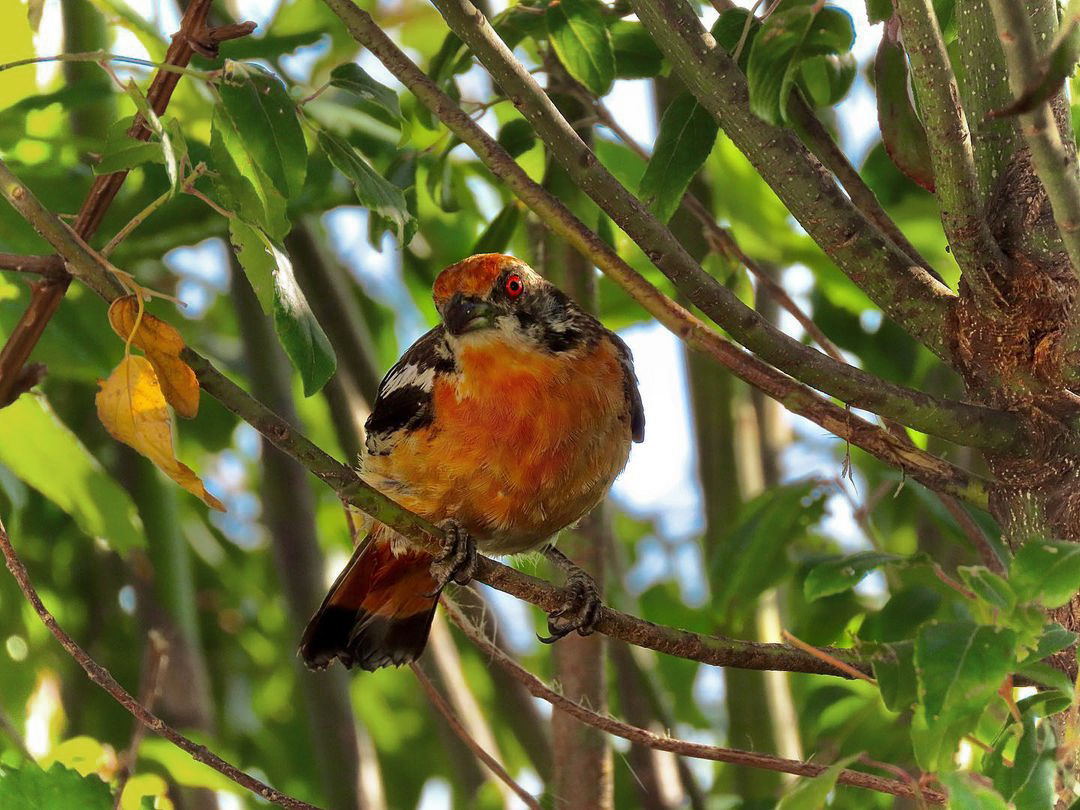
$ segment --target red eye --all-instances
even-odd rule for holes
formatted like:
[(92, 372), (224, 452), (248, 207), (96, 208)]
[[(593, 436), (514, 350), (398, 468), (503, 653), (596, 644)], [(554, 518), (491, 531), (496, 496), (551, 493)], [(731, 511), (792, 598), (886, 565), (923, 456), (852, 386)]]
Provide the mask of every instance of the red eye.
[(521, 295), (524, 290), (524, 284), (520, 276), (516, 274), (512, 274), (506, 279), (505, 288), (507, 295), (511, 298), (515, 298)]

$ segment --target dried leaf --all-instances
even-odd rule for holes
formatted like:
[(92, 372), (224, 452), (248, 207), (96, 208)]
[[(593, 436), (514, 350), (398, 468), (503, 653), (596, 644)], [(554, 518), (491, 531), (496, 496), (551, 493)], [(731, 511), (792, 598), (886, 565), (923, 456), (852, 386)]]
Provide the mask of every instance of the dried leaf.
[(200, 498), (210, 507), (225, 512), (225, 506), (207, 491), (199, 477), (188, 467), (175, 458), (172, 435), (172, 423), (157, 376), (149, 359), (136, 355), (127, 355), (106, 381), (101, 382), (96, 402), (99, 419), (114, 438), (130, 446), (149, 459), (161, 470), (180, 485)]
[[(152, 365), (165, 398), (181, 417), (190, 419), (197, 415), (199, 403), (200, 388), (194, 372), (179, 356), (185, 347), (183, 339), (178, 331), (168, 323), (144, 311), (137, 330), (131, 340), (132, 344), (143, 351)], [(128, 340), (137, 319), (138, 303), (135, 296), (125, 296), (114, 301), (109, 309), (108, 316), (113, 329), (123, 340)]]

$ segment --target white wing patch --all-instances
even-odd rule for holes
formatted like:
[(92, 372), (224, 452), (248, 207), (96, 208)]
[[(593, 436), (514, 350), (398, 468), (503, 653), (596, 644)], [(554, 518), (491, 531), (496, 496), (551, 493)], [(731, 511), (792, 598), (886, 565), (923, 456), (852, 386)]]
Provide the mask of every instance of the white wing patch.
[(421, 371), (419, 366), (412, 364), (401, 367), (386, 379), (379, 393), (380, 398), (406, 386), (419, 388), (425, 391), (431, 391), (434, 382), (435, 372), (435, 367), (427, 367)]

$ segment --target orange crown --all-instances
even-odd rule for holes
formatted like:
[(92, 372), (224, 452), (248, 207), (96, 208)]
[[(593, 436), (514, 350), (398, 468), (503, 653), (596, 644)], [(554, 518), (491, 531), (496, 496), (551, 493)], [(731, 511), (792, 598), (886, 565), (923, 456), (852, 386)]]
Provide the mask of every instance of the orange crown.
[(433, 296), (437, 307), (441, 309), (442, 305), (455, 293), (484, 297), (489, 294), (501, 273), (509, 266), (522, 264), (517, 258), (503, 254), (491, 253), (471, 256), (444, 269), (435, 280), (433, 287)]

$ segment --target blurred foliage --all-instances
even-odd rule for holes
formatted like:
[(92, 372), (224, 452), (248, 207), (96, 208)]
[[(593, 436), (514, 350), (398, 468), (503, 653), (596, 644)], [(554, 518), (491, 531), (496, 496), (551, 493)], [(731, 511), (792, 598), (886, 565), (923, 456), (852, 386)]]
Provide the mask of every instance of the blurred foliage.
[[(370, 339), (371, 366), (384, 369), (435, 317), (429, 289), (439, 269), (477, 250), (536, 256), (538, 224), (464, 147), (363, 53), (318, 0), (282, 0), (252, 37), (223, 45), (224, 73), (185, 76), (147, 146), (117, 134), (144, 104), (148, 71), (113, 65), (137, 89), (69, 87), (52, 67), (5, 69), (0, 82), (0, 154), (52, 211), (72, 213), (98, 170), (132, 168), (94, 243), (100, 246), (141, 211), (150, 213), (110, 257), (144, 286), (188, 302), (185, 309), (157, 299), (150, 308), (236, 380), (251, 389), (225, 258), (232, 249), (293, 366), (292, 393), (304, 433), (339, 457), (344, 427), (332, 401), (335, 380), (359, 373), (354, 346), (332, 345), (307, 298), (326, 293), (301, 285), (283, 243), (290, 228), (305, 227), (333, 248)], [(1080, 586), (1077, 548), (1041, 543), (1018, 557), (1008, 578), (988, 571), (938, 500), (865, 454), (798, 422), (780, 456), (786, 482), (744, 502), (704, 559), (695, 532), (669, 536), (660, 517), (621, 503), (613, 524), (619, 571), (609, 577), (609, 601), (656, 623), (709, 633), (722, 621), (752, 625), (762, 593), (778, 593), (783, 625), (810, 644), (853, 647), (873, 658), (877, 685), (814, 675), (788, 678), (804, 752), (826, 762), (848, 762), (857, 753), (910, 770), (938, 771), (960, 807), (1050, 808), (1055, 742), (1044, 717), (1069, 705), (1068, 688), (1043, 661), (1073, 639), (1043, 614)], [(41, 388), (0, 412), (0, 513), (46, 602), (61, 624), (129, 689), (137, 691), (146, 632), (163, 619), (180, 627), (207, 688), (199, 699), (192, 681), (174, 681), (161, 711), (224, 757), (300, 798), (325, 802), (294, 656), (297, 637), (262, 516), (260, 450), (255, 432), (206, 397), (196, 418), (178, 426), (176, 449), (229, 509), (218, 516), (112, 442), (94, 413), (96, 385), (124, 356), (100, 300), (72, 288), (33, 355), (50, 372)], [(712, 190), (706, 204), (755, 259), (776, 266), (824, 331), (855, 362), (886, 379), (937, 393), (955, 394), (958, 382), (881, 314), (804, 233), (746, 160), (686, 95), (655, 115), (657, 160), (647, 162), (603, 127), (595, 132), (599, 160), (667, 220), (696, 172)], [(36, 619), (8, 576), (0, 588), (0, 808), (105, 807), (134, 721), (83, 675)], [(388, 807), (443, 806), (498, 808), (503, 800), (490, 784), (479, 786), (454, 752), (458, 745), (405, 670), (352, 677), (349, 689), (357, 724), (369, 734)], [(823, 108), (841, 102), (854, 79), (851, 18), (837, 8), (786, 0), (760, 31), (736, 11), (717, 23), (726, 46), (742, 43), (756, 111), (779, 122), (794, 91)], [(602, 95), (670, 72), (640, 23), (594, 0), (526, 1), (494, 16), (496, 28), (534, 68), (551, 54), (589, 91)], [(462, 101), (537, 180), (545, 174), (545, 148), (427, 4), (406, 0), (378, 10), (379, 18), (449, 95)], [(643, 669), (658, 723), (680, 735), (723, 744), (727, 725), (716, 671), (683, 660), (649, 655)], [(233, 807), (257, 806), (251, 797), (160, 739), (143, 740), (123, 808), (186, 806), (199, 788), (231, 794)], [(949, 283), (957, 281), (932, 196), (899, 171), (879, 139), (869, 147), (862, 174), (898, 224)], [(462, 641), (462, 670), (493, 731), (506, 770), (541, 792), (535, 755), (503, 719), (515, 710), (484, 659)], [(112, 37), (161, 59), (170, 34), (119, 0), (93, 0)], [(786, 797), (782, 807), (891, 808), (893, 798), (835, 785), (835, 768)], [(533, 672), (550, 677), (549, 651), (532, 640), (544, 617), (499, 603), (497, 612), (515, 653)], [(333, 570), (351, 546), (340, 504), (313, 479), (315, 532)], [(575, 202), (576, 213), (651, 281), (670, 293), (671, 285), (591, 202)], [(35, 55), (31, 13), (11, 1), (0, 4), (0, 43), (6, 60)], [(599, 314), (612, 329), (644, 323), (641, 309), (608, 279), (598, 279)], [(48, 246), (6, 205), (0, 207), (0, 251), (45, 254)], [(712, 807), (738, 807), (723, 765), (696, 762), (689, 771)], [(24, 277), (0, 274), (0, 337), (8, 335), (29, 301)], [(1011, 708), (995, 696), (1005, 675), (1018, 668), (1047, 689)], [(76, 135), (68, 121), (82, 109), (113, 105), (121, 124)], [(615, 758), (617, 807), (640, 805), (640, 782), (622, 757)], [(724, 260), (710, 255), (704, 264), (746, 298), (753, 287)], [(730, 431), (748, 435), (749, 395), (740, 385)], [(195, 187), (218, 208), (180, 190), (181, 180), (203, 162)], [(651, 399), (650, 426), (685, 418)], [(935, 575), (934, 560), (961, 566), (955, 582)], [(27, 760), (5, 723), (21, 736), (36, 761)], [(239, 0), (228, 7), (240, 18), (252, 11)], [(852, 481), (839, 480), (847, 452)], [(196, 56), (198, 71), (222, 66)]]

